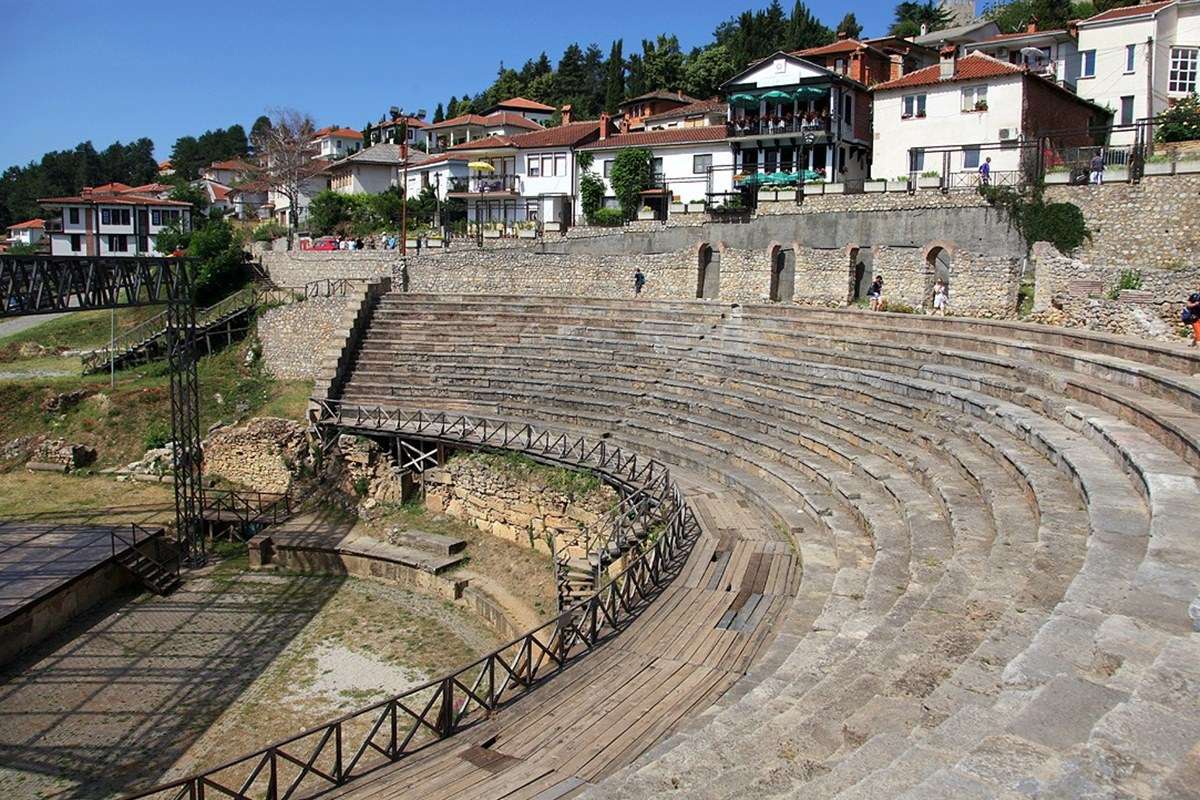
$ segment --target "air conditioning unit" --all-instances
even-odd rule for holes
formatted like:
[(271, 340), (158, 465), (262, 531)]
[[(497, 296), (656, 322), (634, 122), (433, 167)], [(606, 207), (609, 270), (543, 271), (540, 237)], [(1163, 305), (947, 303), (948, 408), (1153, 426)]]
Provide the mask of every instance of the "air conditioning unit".
[(1019, 130), (1015, 128), (1001, 128), (999, 131), (999, 138), (1001, 142), (1014, 142), (1018, 140), (1020, 135)]

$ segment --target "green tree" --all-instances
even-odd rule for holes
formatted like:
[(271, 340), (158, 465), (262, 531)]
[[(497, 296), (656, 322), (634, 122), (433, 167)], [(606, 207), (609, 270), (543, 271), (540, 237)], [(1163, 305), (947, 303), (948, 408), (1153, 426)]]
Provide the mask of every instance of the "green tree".
[(989, 7), (985, 12), (986, 17), (997, 23), (1003, 33), (1023, 32), (1031, 22), (1036, 21), (1040, 29), (1045, 30), (1065, 28), (1070, 21), (1075, 18), (1075, 9), (1071, 0), (1013, 0)]
[(261, 140), (264, 134), (269, 131), (272, 125), (270, 118), (265, 115), (260, 115), (255, 121), (252, 126), (250, 136), (250, 142)]
[(559, 62), (554, 82), (555, 100), (556, 105), (567, 103), (585, 105), (582, 101), (588, 94), (589, 82), (584, 60), (583, 52), (577, 43), (571, 43), (565, 50)]
[(844, 36), (851, 39), (859, 39), (862, 35), (863, 27), (857, 20), (854, 12), (847, 12), (835, 30), (835, 34)]
[(432, 123), (435, 124), (439, 123), (445, 120), (446, 118), (445, 112), (442, 103), (439, 102), (436, 107), (432, 119)]
[(596, 44), (590, 44), (584, 54), (584, 66), (587, 87), (586, 104), (574, 110), (576, 118), (586, 117), (594, 118), (604, 106), (606, 95), (606, 77), (605, 62), (602, 51)]
[(791, 51), (802, 50), (831, 43), (835, 38), (834, 32), (818, 20), (801, 0), (796, 0), (786, 31), (786, 37), (782, 47), (775, 48)]
[(341, 224), (349, 222), (351, 218), (349, 196), (330, 190), (324, 190), (313, 197), (309, 204), (308, 218), (309, 226), (316, 235), (328, 235), (333, 233)]
[(451, 96), (446, 106), (446, 119), (452, 119), (458, 115), (458, 101), (455, 96)]
[(643, 78), (647, 91), (664, 90), (677, 90), (682, 83), (684, 60), (677, 37), (673, 35), (659, 34), (656, 40), (642, 40), (642, 64), (644, 72)]
[(641, 193), (653, 185), (653, 165), (651, 151), (640, 148), (626, 148), (619, 151), (613, 160), (609, 180), (622, 211), (627, 219), (633, 219), (641, 205)]
[(713, 45), (707, 48), (695, 51), (689, 56), (684, 66), (683, 90), (691, 96), (704, 99), (717, 95), (720, 85), (737, 73), (737, 67), (729, 55), (728, 49), (723, 45)]
[(604, 108), (609, 114), (615, 114), (618, 106), (624, 98), (625, 82), (624, 76), (625, 68), (622, 52), (623, 40), (617, 39), (612, 44), (608, 60), (605, 65), (606, 73)]
[(905, 0), (897, 5), (894, 12), (895, 18), (889, 32), (892, 36), (911, 37), (919, 35), (924, 25), (929, 33), (948, 27), (952, 19), (951, 14), (934, 0), (919, 2), (915, 0)]
[(601, 178), (588, 169), (580, 175), (580, 186), (581, 208), (586, 219), (590, 222), (593, 218), (597, 210), (601, 208), (605, 193), (605, 186)]

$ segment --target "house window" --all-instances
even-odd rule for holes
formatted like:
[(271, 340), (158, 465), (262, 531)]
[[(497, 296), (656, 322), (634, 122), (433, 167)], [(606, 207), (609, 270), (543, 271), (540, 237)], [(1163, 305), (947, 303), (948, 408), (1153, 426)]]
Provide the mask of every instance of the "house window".
[(1081, 51), (1081, 71), (1080, 78), (1091, 78), (1095, 76), (1096, 58), (1096, 50), (1091, 50)]
[(144, 235), (140, 235), (138, 238), (138, 251), (142, 253), (149, 253), (148, 236)]
[(107, 225), (111, 223), (111, 210), (106, 208), (101, 210), (101, 224)]
[(70, 208), (68, 212), (69, 216), (69, 223), (73, 225), (79, 224), (80, 220), (79, 208)]
[(565, 176), (567, 174), (566, 165), (566, 154), (560, 154), (554, 156), (555, 166), (555, 175), (561, 177)]
[(693, 174), (706, 174), (712, 165), (712, 154), (693, 155)]
[(161, 225), (161, 211), (158, 209), (151, 209), (151, 224), (156, 225), (156, 226)]
[(527, 172), (529, 177), (540, 177), (541, 173), (540, 166), (540, 156), (529, 156), (527, 159)]
[(978, 169), (980, 162), (980, 148), (976, 146), (963, 147), (963, 168), (966, 170), (973, 170)]
[(925, 153), (923, 148), (915, 148), (910, 151), (910, 172), (923, 172), (925, 163)]
[(554, 157), (551, 155), (543, 155), (541, 158), (541, 165), (542, 175), (545, 177), (551, 177), (555, 175), (554, 166)]
[(845, 74), (846, 69), (846, 65), (845, 60), (840, 58), (835, 60), (835, 66), (834, 71), (839, 74)]
[(987, 86), (984, 85), (962, 88), (962, 112), (987, 111)]
[(613, 160), (609, 159), (604, 161), (602, 167), (602, 171), (603, 177), (607, 178), (610, 177)]
[(852, 114), (853, 97), (850, 94), (846, 94), (843, 99), (843, 122), (848, 125), (853, 125)]
[(1171, 64), (1169, 78), (1169, 93), (1189, 93), (1197, 91), (1197, 66), (1200, 55), (1200, 48), (1179, 47), (1171, 49)]
[(1123, 96), (1120, 100), (1120, 125), (1131, 125), (1134, 120), (1134, 96)]
[(902, 98), (902, 118), (921, 117), (926, 117), (926, 105), (927, 95), (923, 94), (915, 94), (913, 95), (907, 95)]
[(1125, 74), (1135, 73), (1135, 66), (1136, 44), (1128, 44), (1125, 49)]
[(72, 252), (81, 252), (81, 234), (70, 234), (70, 247)]
[(653, 159), (653, 165), (654, 177), (657, 179), (662, 179), (663, 175), (663, 158), (659, 157)]
[(127, 252), (128, 248), (127, 237), (124, 235), (119, 235), (113, 234), (108, 236), (108, 248), (110, 252)]

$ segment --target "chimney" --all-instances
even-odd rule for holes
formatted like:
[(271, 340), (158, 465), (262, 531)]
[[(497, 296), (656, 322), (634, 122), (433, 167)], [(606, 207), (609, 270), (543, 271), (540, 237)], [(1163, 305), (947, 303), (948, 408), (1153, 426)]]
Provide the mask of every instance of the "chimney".
[(837, 40), (844, 40), (848, 39), (848, 32), (844, 30), (839, 30), (837, 33)]
[(1036, 33), (1038, 29), (1038, 20), (1036, 16), (1031, 18), (1027, 26), (1027, 33)]
[(599, 118), (599, 138), (601, 141), (606, 140), (609, 134), (609, 129), (611, 122), (611, 116), (606, 112), (601, 112)]
[(889, 58), (889, 75), (888, 80), (893, 80), (897, 78), (902, 77), (904, 68), (903, 63), (903, 56), (899, 54), (892, 54)]
[(922, 23), (920, 27), (920, 36), (926, 36), (928, 33), (928, 23)]
[(561, 125), (569, 125), (572, 121), (572, 104), (564, 104), (561, 109)]
[(956, 61), (957, 47), (951, 43), (942, 47), (940, 52), (939, 77), (942, 80), (948, 80), (954, 77), (956, 69)]

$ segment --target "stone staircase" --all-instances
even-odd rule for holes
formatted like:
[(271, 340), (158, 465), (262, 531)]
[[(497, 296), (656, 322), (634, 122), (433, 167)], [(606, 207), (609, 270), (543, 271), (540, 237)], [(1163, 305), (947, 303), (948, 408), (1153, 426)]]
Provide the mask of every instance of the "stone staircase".
[[(1186, 348), (1006, 322), (695, 302), (388, 294), (381, 299), (352, 362), (341, 397), (346, 403), (474, 412), (597, 435), (669, 465), (705, 530), (694, 559), (729, 559), (733, 540), (795, 549), (803, 570), (786, 603), (762, 612), (770, 632), (731, 689), (680, 719), (647, 751), (630, 753), (587, 778), (582, 797), (631, 797), (1200, 797), (1200, 643), (1193, 619), (1200, 614), (1200, 549), (1188, 511), (1196, 504), (1200, 445), (1200, 356)], [(756, 614), (751, 584), (744, 584), (723, 625)]]

